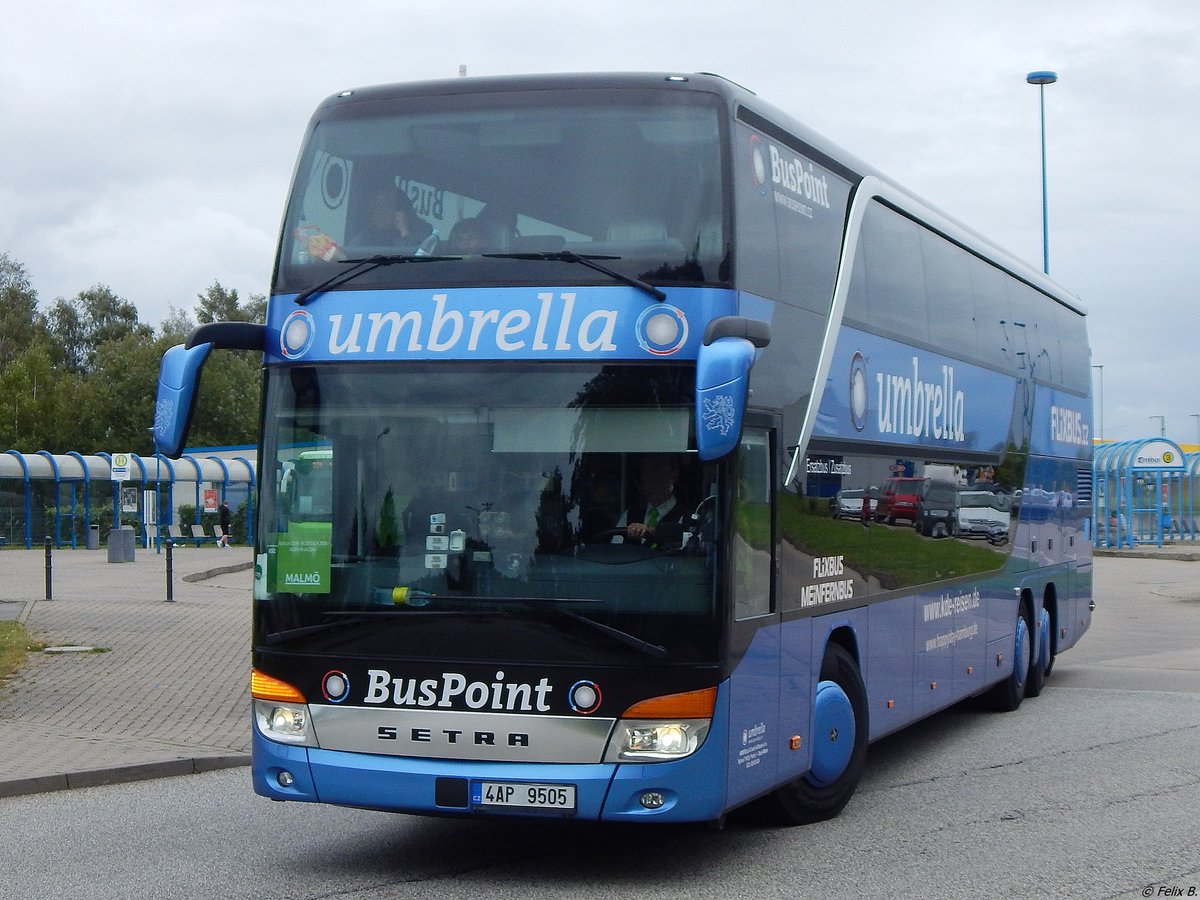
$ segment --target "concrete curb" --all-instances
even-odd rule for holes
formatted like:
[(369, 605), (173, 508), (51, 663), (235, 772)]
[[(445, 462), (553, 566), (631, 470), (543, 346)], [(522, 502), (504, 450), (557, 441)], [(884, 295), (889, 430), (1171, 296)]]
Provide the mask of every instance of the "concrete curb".
[(1200, 561), (1200, 550), (1188, 550), (1180, 548), (1147, 548), (1143, 549), (1131, 548), (1125, 549), (1107, 548), (1103, 549), (1097, 548), (1093, 550), (1093, 556), (1140, 559), (1161, 559), (1193, 562)]
[[(37, 551), (6, 551), (0, 555), (0, 615), (15, 620), (51, 644), (100, 646), (107, 652), (34, 657), (0, 687), (0, 798), (131, 782), (249, 766), (248, 679), (252, 552), (244, 546), (231, 550), (174, 554), (174, 603), (163, 603), (164, 558), (144, 553), (120, 565), (108, 565), (103, 554), (83, 550), (54, 552), (54, 601), (43, 599), (44, 554)], [(181, 738), (172, 708), (186, 703), (191, 727)], [(86, 710), (92, 727), (81, 726), (80, 710)]]
[(0, 781), (0, 798), (19, 796), (80, 788), (101, 786), (182, 775), (196, 774), (250, 765), (250, 755), (232, 754), (231, 755), (170, 760), (82, 771), (57, 775)]

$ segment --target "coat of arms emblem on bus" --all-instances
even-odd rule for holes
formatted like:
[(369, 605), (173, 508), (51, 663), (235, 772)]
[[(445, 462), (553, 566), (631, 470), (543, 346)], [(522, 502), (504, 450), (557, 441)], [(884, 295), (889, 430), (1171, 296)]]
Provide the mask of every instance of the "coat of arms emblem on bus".
[(723, 435), (728, 435), (736, 418), (735, 406), (732, 395), (724, 393), (716, 396), (703, 398), (703, 422), (706, 429), (710, 431), (715, 431)]

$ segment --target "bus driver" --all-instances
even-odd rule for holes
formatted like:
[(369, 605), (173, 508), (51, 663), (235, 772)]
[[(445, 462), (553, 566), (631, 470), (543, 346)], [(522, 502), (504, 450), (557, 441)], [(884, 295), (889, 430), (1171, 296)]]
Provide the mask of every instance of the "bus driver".
[[(624, 529), (624, 538), (654, 545), (680, 542), (682, 538), (682, 520), (686, 511), (674, 493), (679, 473), (678, 463), (673, 456), (666, 454), (648, 454), (641, 457), (636, 464), (634, 479), (642, 506), (627, 509), (619, 519), (615, 527)], [(613, 542), (620, 542), (623, 536), (617, 535)]]

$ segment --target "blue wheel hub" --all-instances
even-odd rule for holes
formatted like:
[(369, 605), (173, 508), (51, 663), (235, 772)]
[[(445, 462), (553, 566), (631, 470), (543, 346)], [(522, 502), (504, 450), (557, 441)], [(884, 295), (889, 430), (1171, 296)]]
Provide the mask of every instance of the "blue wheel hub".
[(1014, 649), (1014, 663), (1013, 682), (1018, 689), (1023, 687), (1028, 673), (1031, 660), (1031, 654), (1028, 625), (1023, 617), (1018, 617), (1016, 627), (1016, 633)]
[(806, 779), (816, 787), (825, 787), (834, 783), (847, 768), (855, 746), (856, 732), (855, 714), (850, 699), (840, 685), (832, 681), (823, 681), (818, 684), (815, 707), (815, 727), (812, 765)]
[(1038, 629), (1038, 665), (1043, 671), (1048, 668), (1050, 661), (1050, 620), (1048, 612), (1043, 608), (1040, 613)]

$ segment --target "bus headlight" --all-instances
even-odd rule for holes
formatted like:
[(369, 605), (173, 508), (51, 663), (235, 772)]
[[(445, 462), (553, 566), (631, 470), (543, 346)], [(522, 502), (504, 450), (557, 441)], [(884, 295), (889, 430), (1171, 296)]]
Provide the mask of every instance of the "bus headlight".
[(618, 722), (605, 754), (605, 761), (614, 763), (667, 761), (681, 759), (695, 752), (703, 743), (710, 727), (717, 697), (717, 687), (711, 687), (693, 691), (649, 698), (634, 704), (625, 710)]
[(307, 746), (317, 746), (312, 730), (307, 705), (294, 704), (263, 700), (254, 700), (255, 721), (260, 732), (269, 739), (289, 744)]
[(644, 762), (676, 760), (691, 755), (703, 742), (709, 729), (711, 719), (691, 719), (659, 722), (623, 720), (619, 721), (605, 758), (605, 762)]

